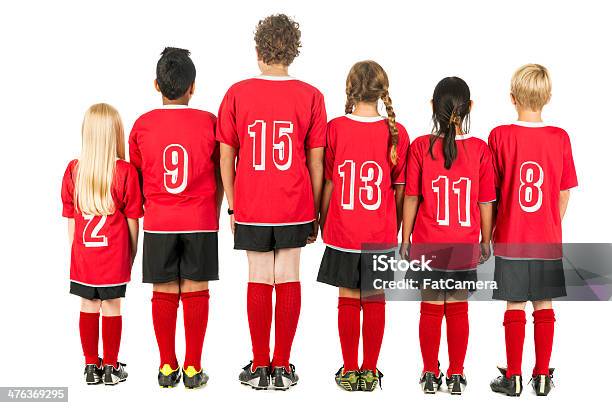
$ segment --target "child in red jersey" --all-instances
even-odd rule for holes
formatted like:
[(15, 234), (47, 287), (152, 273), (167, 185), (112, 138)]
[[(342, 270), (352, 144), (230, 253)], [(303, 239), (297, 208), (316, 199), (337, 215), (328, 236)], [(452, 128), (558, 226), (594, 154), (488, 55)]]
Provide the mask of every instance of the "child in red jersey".
[(440, 81), (435, 88), (432, 101), (434, 127), (432, 134), (419, 137), (412, 143), (408, 161), (406, 195), (404, 206), (403, 251), (415, 259), (425, 256), (431, 260), (432, 272), (423, 272), (420, 281), (422, 297), (419, 330), (421, 350), (424, 366), (420, 381), (424, 393), (435, 394), (442, 384), (443, 373), (439, 370), (438, 358), (442, 319), (446, 318), (449, 363), (446, 384), (451, 394), (461, 394), (467, 383), (463, 368), (468, 342), (469, 327), (468, 314), (468, 289), (440, 290), (429, 286), (428, 282), (450, 279), (454, 282), (475, 282), (477, 262), (484, 262), (490, 255), (490, 243), (492, 227), (492, 203), (495, 199), (494, 174), (490, 153), (485, 142), (469, 134), (469, 117), (472, 106), (469, 87), (461, 78), (449, 77)]
[(208, 281), (218, 280), (218, 251), (217, 236), (220, 205), (223, 196), (218, 167), (218, 145), (215, 139), (216, 117), (211, 113), (187, 107), (193, 93), (196, 70), (187, 50), (166, 47), (158, 61), (155, 87), (162, 95), (163, 106), (139, 117), (132, 128), (129, 141), (131, 161), (140, 172), (145, 202), (143, 256), (143, 282), (153, 284), (152, 312), (154, 328), (160, 353), (158, 380), (161, 387), (173, 387), (180, 381), (181, 375), (175, 351), (175, 336), (178, 304), (182, 300), (186, 347), (182, 374), (185, 388), (197, 388), (205, 384), (208, 378), (201, 365), (201, 355), (208, 320), (209, 300)]
[(526, 319), (524, 310), (527, 300), (533, 303), (534, 333), (536, 363), (532, 373), (532, 385), (537, 395), (545, 396), (550, 392), (553, 369), (549, 368), (553, 340), (555, 316), (552, 306), (552, 298), (566, 296), (565, 280), (562, 259), (562, 220), (568, 204), (570, 188), (578, 186), (569, 135), (561, 128), (545, 125), (542, 121), (541, 111), (551, 97), (551, 82), (546, 68), (536, 64), (528, 64), (516, 70), (511, 83), (511, 99), (518, 113), (518, 121), (513, 124), (500, 126), (492, 130), (489, 141), (497, 176), (496, 181), (499, 198), (494, 236), (495, 276), (499, 288), (493, 293), (493, 298), (508, 301), (504, 319), (506, 346), (507, 368), (500, 368), (502, 375), (491, 383), (491, 390), (516, 397), (522, 393), (522, 357)]
[[(61, 196), (63, 204), (62, 215), (68, 219), (68, 233), (71, 246), (70, 293), (82, 297), (79, 327), (85, 362), (84, 376), (87, 384), (99, 384), (114, 385), (127, 379), (126, 365), (117, 361), (122, 331), (121, 300), (125, 293), (137, 247), (138, 235), (138, 218), (142, 216), (142, 199), (137, 173), (133, 166), (126, 162), (123, 127), (119, 113), (111, 106), (104, 103), (91, 106), (85, 115), (82, 128), (82, 148), (80, 157), (70, 162), (63, 177)], [(100, 309), (102, 313), (102, 327), (103, 359), (98, 358), (99, 326)]]
[[(253, 361), (244, 368), (239, 377), (240, 382), (258, 389), (268, 389), (272, 375), (272, 388), (284, 390), (297, 383), (298, 378), (289, 360), (291, 348), (299, 317), (301, 292), (299, 277), (300, 248), (316, 239), (318, 226), (316, 216), (318, 212), (323, 179), (323, 163), (326, 117), (323, 96), (317, 89), (310, 85), (288, 76), (288, 67), (299, 53), (300, 41), (299, 25), (284, 15), (272, 15), (259, 22), (255, 34), (257, 58), (262, 75), (236, 83), (227, 92), (218, 111), (217, 139), (221, 144), (221, 168), (224, 188), (227, 196), (235, 249), (246, 250), (249, 263), (249, 281), (247, 297), (247, 310), (253, 350)], [(272, 297), (273, 289), (276, 293), (275, 318), (275, 350), (270, 362), (270, 335), (272, 319)]]
[[(406, 162), (409, 140), (406, 130), (396, 120), (388, 90), (389, 84), (387, 75), (379, 64), (373, 61), (361, 61), (352, 66), (346, 81), (346, 115), (330, 121), (327, 128), (327, 145), (325, 157), (325, 183), (320, 216), (324, 242), (327, 246), (322, 260), (317, 281), (339, 287), (338, 326), (344, 364), (336, 374), (336, 384), (348, 391), (374, 391), (383, 375), (376, 367), (385, 327), (385, 299), (382, 291), (374, 291), (372, 285), (374, 270), (373, 256), (377, 253), (392, 253), (397, 244), (404, 193)], [(363, 364), (358, 366), (361, 309), (363, 312)], [(381, 116), (378, 111), (379, 99), (386, 105), (387, 117)]]

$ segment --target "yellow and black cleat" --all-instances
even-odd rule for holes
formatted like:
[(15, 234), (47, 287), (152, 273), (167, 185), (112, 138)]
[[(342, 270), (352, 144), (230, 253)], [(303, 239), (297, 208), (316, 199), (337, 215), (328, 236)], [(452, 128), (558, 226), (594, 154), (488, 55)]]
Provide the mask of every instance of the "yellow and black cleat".
[(207, 374), (206, 375), (201, 368), (198, 372), (193, 366), (188, 366), (187, 368), (182, 370), (183, 376), (183, 382), (185, 387), (189, 389), (194, 389), (199, 388), (203, 386), (208, 382), (209, 378)]
[(160, 369), (158, 375), (158, 382), (160, 387), (165, 388), (174, 388), (180, 381), (181, 376), (181, 372), (178, 367), (174, 369), (168, 364), (164, 364)]
[(352, 392), (359, 390), (359, 385), (360, 373), (357, 371), (344, 371), (344, 367), (341, 367), (335, 375), (335, 380), (337, 385), (347, 391)]

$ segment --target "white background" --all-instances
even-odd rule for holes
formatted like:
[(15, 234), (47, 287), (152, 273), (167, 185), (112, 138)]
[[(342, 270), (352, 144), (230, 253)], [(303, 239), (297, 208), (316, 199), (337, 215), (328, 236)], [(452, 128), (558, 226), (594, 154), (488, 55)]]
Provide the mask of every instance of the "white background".
[[(271, 13), (284, 12), (301, 22), (303, 50), (289, 72), (323, 90), (330, 119), (344, 112), (344, 79), (352, 63), (365, 58), (376, 59), (389, 73), (395, 110), (412, 138), (430, 131), (430, 98), (437, 80), (450, 75), (461, 76), (470, 85), (474, 101), (472, 134), (485, 138), (493, 126), (516, 119), (508, 97), (512, 71), (526, 62), (539, 62), (551, 69), (554, 98), (545, 111), (545, 120), (566, 128), (571, 135), (580, 187), (573, 192), (564, 226), (566, 242), (611, 242), (610, 191), (611, 111), (610, 8), (604, 2), (516, 1), (391, 2), (289, 1), (204, 1), (107, 1), (92, 2), (37, 1), (3, 2), (0, 8), (0, 126), (2, 159), (0, 325), (0, 386), (53, 385), (70, 387), (70, 401), (73, 406), (109, 406), (130, 401), (164, 405), (286, 404), (299, 407), (317, 404), (447, 404), (450, 395), (422, 396), (417, 384), (421, 366), (418, 342), (418, 303), (394, 303), (388, 305), (388, 322), (379, 366), (385, 374), (382, 392), (349, 394), (336, 388), (332, 374), (342, 364), (336, 326), (337, 290), (315, 281), (323, 246), (320, 242), (305, 249), (302, 261), (303, 307), (292, 359), (299, 371), (301, 383), (289, 392), (256, 392), (239, 385), (236, 375), (251, 356), (246, 314), (246, 257), (233, 249), (226, 217), (222, 219), (220, 238), (221, 280), (211, 285), (210, 319), (204, 349), (204, 367), (212, 377), (207, 388), (196, 391), (158, 389), (156, 381), (158, 355), (150, 317), (150, 287), (141, 283), (140, 260), (135, 267), (124, 305), (124, 331), (120, 359), (128, 363), (129, 381), (117, 387), (86, 387), (82, 380), (82, 360), (78, 331), (78, 298), (67, 294), (69, 257), (65, 220), (60, 217), (60, 181), (67, 162), (79, 153), (81, 117), (90, 104), (102, 101), (115, 105), (123, 116), (127, 133), (137, 116), (161, 103), (152, 86), (157, 58), (165, 45), (190, 49), (197, 68), (197, 88), (191, 106), (216, 112), (224, 92), (232, 83), (258, 73), (252, 36), (257, 20)], [(612, 358), (609, 352), (611, 303), (557, 303), (558, 322), (552, 365), (558, 367), (557, 388), (548, 399), (538, 399), (528, 390), (521, 398), (522, 404), (602, 401), (609, 395), (598, 387), (607, 383)], [(518, 402), (489, 392), (488, 383), (496, 374), (495, 364), (504, 362), (503, 303), (471, 303), (471, 335), (466, 367), (469, 383), (466, 395), (451, 400), (460, 405), (477, 402), (505, 404)], [(533, 363), (532, 324), (529, 316), (523, 370), (528, 375)], [(183, 349), (181, 318), (177, 330), (179, 357)], [(444, 338), (440, 353), (444, 368), (447, 360)]]

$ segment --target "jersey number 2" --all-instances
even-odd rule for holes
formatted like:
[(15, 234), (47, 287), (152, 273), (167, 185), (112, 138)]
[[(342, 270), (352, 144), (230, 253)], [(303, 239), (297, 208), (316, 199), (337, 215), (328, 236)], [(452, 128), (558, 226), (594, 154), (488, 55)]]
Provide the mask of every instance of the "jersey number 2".
[(187, 185), (188, 167), (188, 155), (186, 150), (181, 144), (170, 144), (165, 148), (163, 153), (164, 177), (164, 186), (167, 191), (172, 194), (178, 194), (184, 191)]
[[(293, 132), (293, 123), (289, 121), (273, 121), (272, 141), (273, 149), (272, 153), (274, 164), (278, 170), (284, 171), (290, 168), (292, 163), (292, 142), (291, 135)], [(253, 140), (253, 166), (255, 170), (260, 171), (266, 170), (266, 133), (267, 123), (263, 120), (257, 120), (247, 127), (249, 135)]]
[(85, 247), (104, 247), (108, 246), (108, 240), (106, 236), (100, 234), (100, 231), (105, 224), (107, 217), (106, 215), (98, 216), (83, 214), (83, 218), (87, 221), (87, 223), (83, 231), (83, 243)]

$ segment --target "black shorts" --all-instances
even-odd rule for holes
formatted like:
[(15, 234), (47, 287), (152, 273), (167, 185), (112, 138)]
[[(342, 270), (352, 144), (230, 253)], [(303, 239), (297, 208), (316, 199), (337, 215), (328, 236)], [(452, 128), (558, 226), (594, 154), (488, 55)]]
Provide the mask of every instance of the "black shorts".
[(218, 241), (217, 232), (169, 233), (149, 233), (145, 232), (143, 242), (143, 283), (164, 283), (182, 279), (197, 281), (210, 281), (219, 279), (218, 266)]
[(120, 298), (124, 298), (126, 291), (126, 284), (114, 286), (100, 287), (90, 286), (74, 282), (70, 282), (70, 293), (86, 299), (93, 300), (97, 299), (102, 300), (108, 300)]
[(308, 236), (313, 232), (313, 222), (303, 224), (270, 226), (243, 224), (236, 223), (234, 234), (234, 249), (262, 252), (267, 252), (279, 249), (296, 248), (304, 247), (307, 243)]
[(493, 299), (511, 301), (536, 301), (567, 296), (563, 263), (561, 259), (555, 260), (531, 260), (509, 259), (499, 257), (495, 257), (495, 265), (494, 278), (498, 288), (493, 291)]
[(384, 272), (378, 271), (374, 271), (374, 256), (379, 255), (395, 256), (394, 251), (374, 252), (350, 252), (338, 250), (330, 247), (326, 247), (321, 263), (317, 279), (318, 282), (325, 283), (333, 286), (368, 291), (374, 290), (374, 280), (379, 278), (385, 281), (392, 281), (394, 275), (391, 268)]

